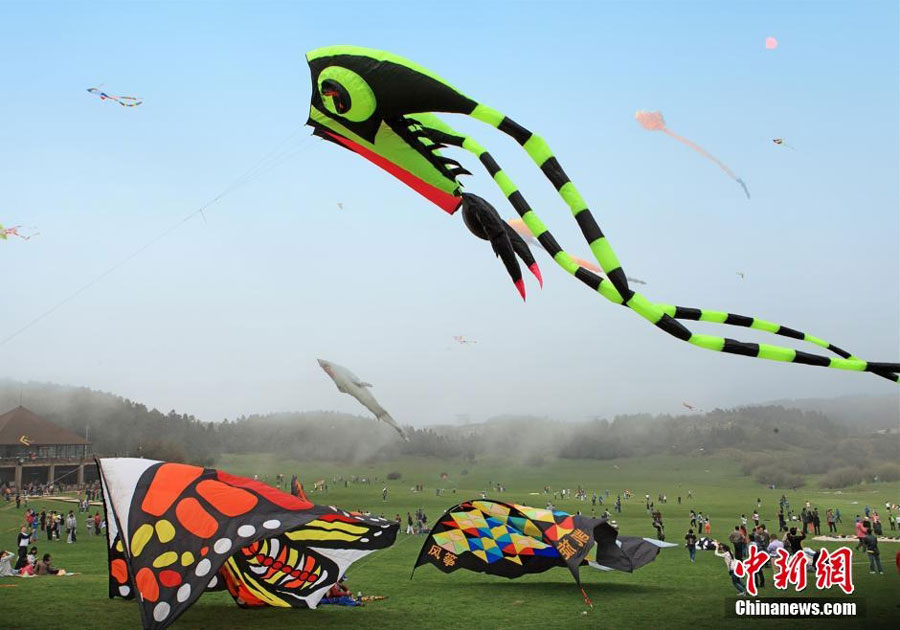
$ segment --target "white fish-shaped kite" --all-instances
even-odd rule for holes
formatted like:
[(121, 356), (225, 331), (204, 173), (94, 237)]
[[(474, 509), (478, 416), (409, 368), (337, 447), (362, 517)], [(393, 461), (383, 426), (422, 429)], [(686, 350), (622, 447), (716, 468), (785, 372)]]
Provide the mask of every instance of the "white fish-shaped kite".
[(407, 434), (378, 402), (370, 392), (371, 384), (360, 379), (349, 369), (326, 360), (317, 359), (320, 366), (333, 381), (339, 391), (353, 397), (375, 415), (377, 419), (393, 427), (405, 441), (409, 441)]

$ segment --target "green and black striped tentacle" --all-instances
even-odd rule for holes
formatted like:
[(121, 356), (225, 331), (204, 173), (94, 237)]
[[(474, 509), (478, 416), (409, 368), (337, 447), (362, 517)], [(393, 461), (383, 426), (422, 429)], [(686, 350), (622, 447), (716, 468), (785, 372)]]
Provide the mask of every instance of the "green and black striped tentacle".
[[(478, 105), (470, 115), (497, 128), (511, 136), (522, 146), (555, 187), (572, 212), (597, 261), (608, 277), (608, 281), (578, 265), (560, 246), (525, 200), (512, 181), (483, 147), (470, 137), (463, 138), (461, 146), (478, 157), (529, 229), (560, 266), (612, 302), (625, 305), (665, 332), (691, 344), (709, 350), (772, 360), (854, 371), (867, 371), (900, 382), (894, 372), (900, 372), (900, 363), (882, 363), (868, 362), (850, 355), (833, 358), (769, 344), (749, 343), (712, 335), (693, 333), (676, 319), (677, 307), (654, 303), (638, 292), (631, 290), (618, 258), (590, 212), (586, 203), (561, 167), (544, 140), (492, 108)], [(458, 140), (441, 139), (449, 144), (459, 144)], [(767, 330), (761, 323), (759, 329)]]
[[(477, 156), (513, 206), (539, 240), (542, 245), (560, 266), (589, 286), (612, 301), (624, 305), (620, 295), (611, 284), (598, 275), (578, 265), (570, 255), (564, 251), (553, 236), (531, 209), (515, 185), (488, 152), (472, 138), (457, 135), (437, 134), (431, 133), (439, 142), (464, 148)], [(657, 304), (666, 315), (675, 318), (743, 326), (809, 342), (825, 348), (847, 359), (860, 360), (841, 349), (823, 340), (808, 334), (764, 320), (729, 313), (661, 304)], [(800, 352), (801, 360), (816, 365), (830, 365), (830, 358)], [(891, 380), (897, 380), (897, 376), (889, 373), (876, 372)]]
[[(671, 305), (659, 303), (665, 312), (676, 319), (680, 319), (745, 327), (813, 344), (846, 359), (861, 360), (849, 352), (832, 344), (825, 340), (805, 332), (762, 319), (727, 312)], [(900, 376), (890, 371), (872, 371), (876, 374), (890, 381), (900, 381)]]

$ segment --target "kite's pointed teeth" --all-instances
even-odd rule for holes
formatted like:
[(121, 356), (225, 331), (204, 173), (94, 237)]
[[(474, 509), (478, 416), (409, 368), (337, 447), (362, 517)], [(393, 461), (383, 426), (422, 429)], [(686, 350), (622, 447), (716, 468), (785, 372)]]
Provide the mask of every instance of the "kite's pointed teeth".
[(537, 262), (533, 262), (529, 267), (529, 269), (532, 273), (537, 279), (541, 288), (543, 287), (543, 282), (541, 273)]
[(526, 299), (526, 294), (524, 282), (523, 278), (518, 278), (520, 279), (513, 281), (516, 287), (524, 302)]

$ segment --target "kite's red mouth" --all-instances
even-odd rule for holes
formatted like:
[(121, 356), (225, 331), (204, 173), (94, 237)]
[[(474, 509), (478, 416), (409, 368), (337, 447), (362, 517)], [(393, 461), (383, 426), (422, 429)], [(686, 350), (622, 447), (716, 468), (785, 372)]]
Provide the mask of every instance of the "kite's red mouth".
[(281, 547), (277, 539), (271, 539), (264, 545), (255, 543), (243, 549), (243, 553), (251, 565), (250, 569), (263, 580), (270, 581), (280, 571), (283, 575), (274, 583), (280, 588), (287, 590), (304, 589), (312, 589), (315, 584), (320, 581), (324, 573), (323, 567), (313, 556), (301, 553), (294, 564), (285, 562), (290, 550), (287, 546)]
[(450, 214), (455, 213), (462, 203), (462, 198), (443, 191), (420, 178), (380, 155), (345, 137), (331, 131), (324, 131), (329, 137), (343, 146), (357, 153), (394, 176)]

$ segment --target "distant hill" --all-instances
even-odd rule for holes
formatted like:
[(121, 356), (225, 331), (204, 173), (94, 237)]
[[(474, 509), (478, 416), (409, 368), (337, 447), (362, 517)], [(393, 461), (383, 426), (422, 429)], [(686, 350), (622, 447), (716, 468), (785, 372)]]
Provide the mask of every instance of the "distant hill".
[(900, 479), (900, 438), (883, 432), (899, 424), (895, 396), (799, 400), (675, 415), (632, 414), (572, 423), (558, 422), (549, 417), (501, 415), (480, 423), (409, 428), (410, 442), (402, 442), (390, 428), (372, 418), (329, 411), (287, 412), (246, 416), (220, 422), (207, 422), (173, 410), (166, 413), (109, 393), (52, 384), (0, 381), (0, 414), (21, 404), (51, 421), (88, 437), (100, 455), (129, 455), (210, 465), (223, 453), (266, 453), (300, 459), (348, 462), (387, 461), (402, 455), (463, 459), (511, 459), (537, 466), (552, 458), (608, 460), (615, 458), (663, 454), (701, 457), (724, 452), (741, 462), (745, 473), (766, 484), (787, 487), (802, 485), (806, 474), (832, 474), (822, 482), (839, 488), (864, 481)]
[(846, 396), (831, 398), (785, 399), (772, 401), (764, 404), (817, 412), (824, 414), (836, 422), (858, 431), (873, 431), (900, 427), (900, 393), (875, 396)]

